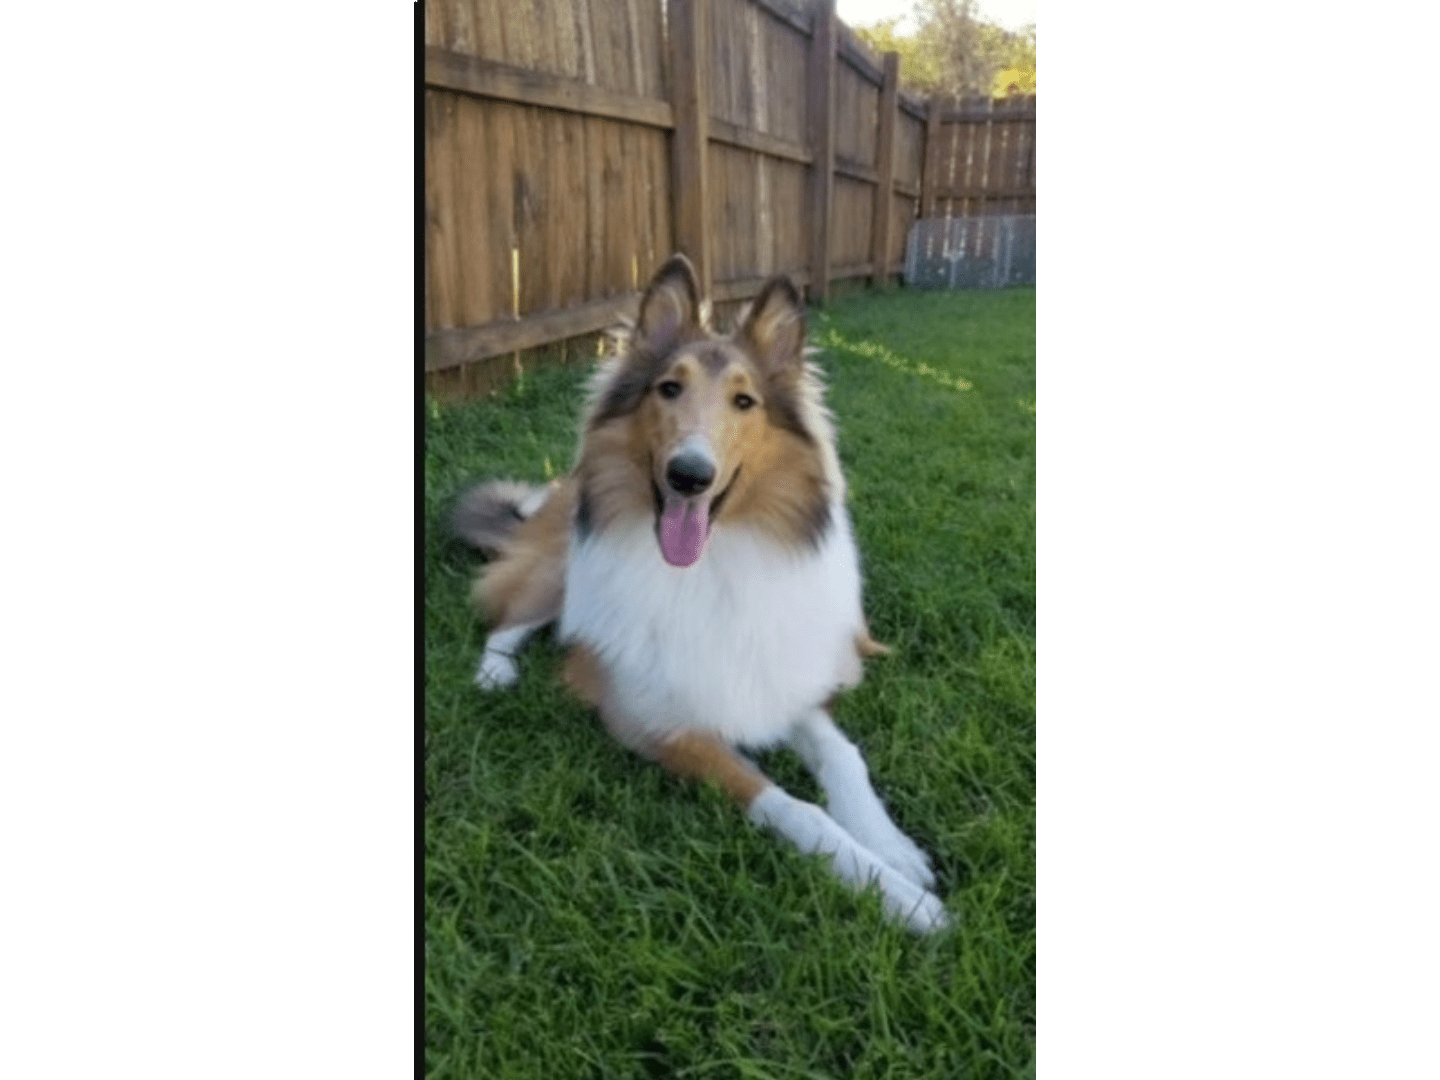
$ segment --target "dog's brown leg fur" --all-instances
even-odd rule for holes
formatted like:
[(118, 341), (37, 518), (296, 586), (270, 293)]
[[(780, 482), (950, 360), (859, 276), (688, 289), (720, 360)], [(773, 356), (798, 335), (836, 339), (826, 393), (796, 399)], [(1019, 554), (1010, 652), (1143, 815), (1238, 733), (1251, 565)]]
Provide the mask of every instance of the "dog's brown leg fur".
[(745, 809), (772, 782), (758, 769), (722, 740), (707, 732), (687, 731), (659, 740), (634, 729), (613, 715), (605, 715), (604, 700), (606, 685), (603, 667), (592, 653), (582, 645), (571, 646), (564, 667), (564, 680), (580, 698), (600, 709), (608, 730), (622, 743), (644, 756), (654, 760), (673, 774), (690, 779), (716, 782)]
[(605, 685), (603, 670), (594, 655), (582, 645), (576, 644), (568, 651), (563, 671), (563, 679), (576, 695), (594, 708), (601, 708)]
[(702, 781), (715, 781), (743, 807), (748, 808), (753, 800), (772, 783), (768, 778), (730, 746), (713, 734), (692, 731), (681, 733), (655, 745), (651, 752), (658, 762), (673, 774)]
[(878, 642), (871, 637), (867, 626), (862, 629), (861, 633), (856, 635), (856, 648), (859, 655), (864, 658), (888, 655), (890, 651), (889, 647)]

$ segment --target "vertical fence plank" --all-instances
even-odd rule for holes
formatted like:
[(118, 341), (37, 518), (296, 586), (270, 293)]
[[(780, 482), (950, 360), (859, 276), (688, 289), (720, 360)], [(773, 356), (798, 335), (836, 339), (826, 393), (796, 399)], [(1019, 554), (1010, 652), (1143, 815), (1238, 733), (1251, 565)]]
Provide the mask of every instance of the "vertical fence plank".
[(927, 115), (922, 159), (921, 180), (922, 191), (920, 216), (927, 218), (935, 215), (937, 189), (941, 174), (941, 149), (940, 144), (942, 97), (937, 94), (931, 96), (927, 104)]
[(872, 239), (870, 260), (874, 264), (870, 283), (883, 287), (889, 283), (893, 192), (895, 168), (895, 131), (898, 113), (898, 89), (899, 53), (887, 51), (884, 55), (883, 80), (879, 103), (877, 134), (877, 181), (872, 219)]
[(429, 90), (425, 93), (426, 115), (426, 177), (427, 264), (430, 272), (430, 301), (428, 330), (447, 329), (458, 325), (455, 318), (455, 212), (454, 167), (456, 102), (454, 95)]
[(808, 75), (808, 111), (810, 127), (810, 144), (813, 157), (811, 173), (811, 208), (810, 295), (812, 301), (824, 304), (829, 296), (829, 224), (833, 190), (834, 136), (833, 109), (837, 44), (835, 0), (817, 0), (813, 7), (813, 22)]
[(689, 256), (699, 275), (703, 293), (709, 296), (712, 283), (711, 254), (707, 231), (708, 211), (708, 169), (707, 164), (709, 107), (706, 98), (706, 80), (702, 66), (708, 59), (703, 32), (708, 24), (709, 0), (669, 0), (669, 27), (671, 39), (672, 102), (675, 124), (672, 146), (674, 187), (674, 235), (676, 247)]

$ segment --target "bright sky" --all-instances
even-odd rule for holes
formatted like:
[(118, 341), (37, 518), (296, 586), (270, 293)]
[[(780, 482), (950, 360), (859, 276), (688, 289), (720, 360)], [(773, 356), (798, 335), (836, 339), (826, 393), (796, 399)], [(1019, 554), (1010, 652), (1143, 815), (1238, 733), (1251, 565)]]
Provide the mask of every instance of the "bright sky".
[[(837, 13), (842, 20), (852, 25), (859, 23), (871, 23), (879, 19), (895, 15), (909, 15), (912, 0), (837, 0)], [(1009, 29), (1014, 30), (1027, 23), (1036, 21), (1035, 10), (1035, 0), (979, 0), (977, 6), (982, 16)]]

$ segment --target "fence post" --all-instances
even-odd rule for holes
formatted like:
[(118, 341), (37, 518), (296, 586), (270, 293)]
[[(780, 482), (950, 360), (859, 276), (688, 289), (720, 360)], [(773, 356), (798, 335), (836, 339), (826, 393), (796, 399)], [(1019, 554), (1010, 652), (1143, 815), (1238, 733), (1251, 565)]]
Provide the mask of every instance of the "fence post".
[(922, 184), (920, 218), (928, 218), (934, 216), (940, 165), (939, 141), (941, 126), (940, 122), (944, 97), (939, 94), (932, 94), (928, 100), (924, 150), (922, 162)]
[(823, 305), (829, 297), (829, 230), (833, 183), (834, 149), (834, 82), (837, 47), (835, 0), (818, 0), (812, 5), (813, 19), (809, 66), (808, 103), (810, 146), (813, 157), (810, 190), (811, 207), (810, 300)]
[(887, 51), (884, 55), (883, 76), (877, 130), (877, 181), (872, 219), (872, 235), (871, 254), (872, 268), (871, 285), (882, 287), (888, 286), (890, 271), (890, 252), (892, 244), (894, 157), (894, 137), (898, 111), (898, 83), (899, 53)]
[(708, 0), (670, 0), (668, 20), (671, 45), (672, 99), (675, 126), (672, 142), (672, 159), (674, 234), (676, 247), (690, 258), (699, 276), (703, 297), (712, 296), (711, 250), (708, 232), (709, 217), (707, 148), (709, 111), (703, 67), (708, 60), (704, 32), (708, 21)]

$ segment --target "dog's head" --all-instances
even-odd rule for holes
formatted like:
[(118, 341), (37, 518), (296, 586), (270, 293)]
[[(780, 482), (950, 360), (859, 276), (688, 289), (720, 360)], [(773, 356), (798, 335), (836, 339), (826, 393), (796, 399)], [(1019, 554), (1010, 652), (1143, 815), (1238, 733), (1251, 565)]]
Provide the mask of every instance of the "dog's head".
[[(625, 432), (627, 457), (646, 471), (659, 546), (667, 563), (683, 568), (699, 560), (714, 522), (748, 516), (784, 537), (797, 532), (813, 542), (828, 521), (828, 505), (816, 433), (806, 421), (805, 315), (800, 295), (787, 277), (768, 280), (732, 335), (718, 336), (701, 327), (699, 288), (691, 262), (677, 253), (661, 267), (644, 292), (627, 354), (602, 390), (588, 426), (592, 437), (610, 428)], [(603, 482), (582, 487), (582, 514), (605, 487)]]

